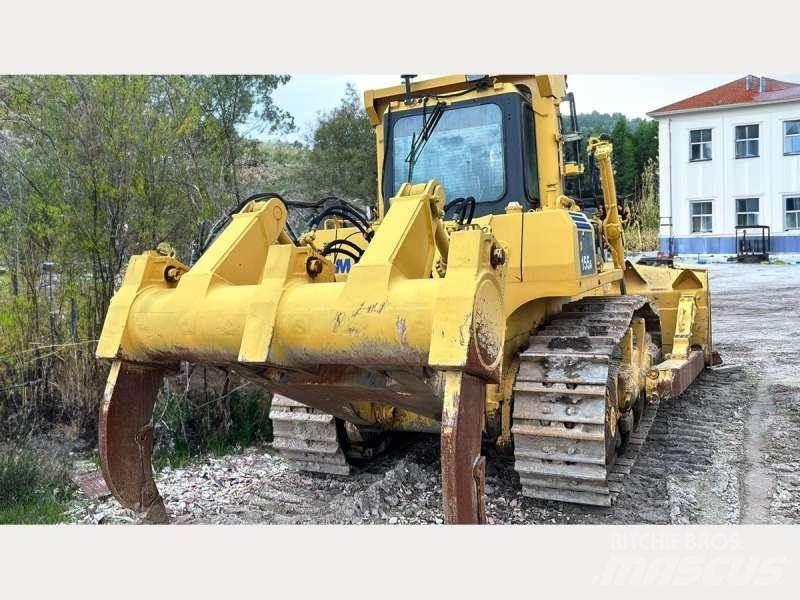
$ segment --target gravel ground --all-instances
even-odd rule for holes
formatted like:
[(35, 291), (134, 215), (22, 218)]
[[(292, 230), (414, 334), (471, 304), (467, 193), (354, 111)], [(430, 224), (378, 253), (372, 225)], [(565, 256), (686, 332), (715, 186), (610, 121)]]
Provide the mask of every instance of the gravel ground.
[[(682, 397), (662, 403), (646, 443), (615, 505), (608, 509), (568, 505), (522, 498), (511, 458), (489, 452), (487, 470), (487, 516), (489, 523), (800, 523), (800, 377), (795, 369), (799, 352), (797, 292), (800, 287), (800, 267), (789, 265), (712, 265), (711, 270), (714, 343), (726, 364), (722, 368), (706, 371)], [(294, 473), (269, 447), (249, 449), (242, 454), (207, 459), (181, 470), (162, 470), (157, 482), (175, 523), (442, 523), (437, 439), (427, 435), (400, 435), (386, 455), (367, 464), (350, 477)], [(84, 523), (133, 523), (137, 518), (112, 500), (78, 500), (72, 511), (73, 521)]]

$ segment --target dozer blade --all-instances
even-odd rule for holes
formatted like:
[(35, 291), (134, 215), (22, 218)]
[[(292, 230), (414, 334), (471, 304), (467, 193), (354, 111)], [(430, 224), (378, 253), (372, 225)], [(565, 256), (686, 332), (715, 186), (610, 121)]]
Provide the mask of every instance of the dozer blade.
[(163, 369), (116, 360), (112, 364), (100, 410), (99, 435), (99, 447), (102, 472), (108, 487), (120, 504), (141, 514), (147, 523), (167, 523), (169, 518), (153, 478), (152, 463), (153, 436), (152, 417), (154, 406), (163, 375)]

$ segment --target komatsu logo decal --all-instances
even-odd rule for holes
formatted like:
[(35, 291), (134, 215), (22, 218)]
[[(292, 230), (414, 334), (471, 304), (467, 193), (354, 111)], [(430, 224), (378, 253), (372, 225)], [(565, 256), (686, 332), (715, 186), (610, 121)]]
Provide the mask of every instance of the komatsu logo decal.
[(351, 266), (351, 262), (350, 258), (344, 258), (342, 259), (336, 259), (335, 264), (335, 273), (349, 273)]

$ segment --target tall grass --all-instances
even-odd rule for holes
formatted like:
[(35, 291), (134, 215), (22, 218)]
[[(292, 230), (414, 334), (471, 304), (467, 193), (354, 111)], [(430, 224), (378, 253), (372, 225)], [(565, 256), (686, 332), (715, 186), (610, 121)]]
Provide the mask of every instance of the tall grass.
[(210, 453), (216, 455), (237, 451), (255, 444), (272, 441), (272, 427), (269, 417), (270, 395), (260, 388), (237, 379), (223, 376), (215, 369), (198, 366), (192, 371), (187, 385), (179, 378), (166, 382), (155, 408), (153, 417), (155, 438), (154, 467), (159, 470), (166, 466), (180, 467), (194, 457)]
[(69, 478), (67, 461), (61, 458), (30, 450), (0, 449), (0, 524), (38, 524), (57, 523), (66, 521), (65, 509), (73, 494), (73, 487)]
[[(15, 293), (16, 285), (12, 285), (9, 274), (0, 274), (0, 440), (19, 440), (47, 432), (55, 426), (68, 425), (77, 436), (89, 439), (96, 437), (97, 409), (109, 365), (99, 362), (94, 355), (96, 341), (62, 333), (50, 336), (36, 333), (51, 316), (45, 305), (35, 306), (20, 293)], [(63, 326), (64, 315), (54, 315), (53, 321)]]
[(651, 159), (645, 166), (640, 177), (639, 193), (631, 205), (628, 223), (625, 229), (625, 238), (626, 248), (633, 252), (652, 251), (658, 249), (659, 209), (658, 186), (658, 165), (656, 161)]
[(29, 500), (35, 495), (40, 478), (39, 467), (32, 453), (15, 451), (17, 452), (8, 452), (0, 456), (0, 508), (6, 508), (12, 505)]

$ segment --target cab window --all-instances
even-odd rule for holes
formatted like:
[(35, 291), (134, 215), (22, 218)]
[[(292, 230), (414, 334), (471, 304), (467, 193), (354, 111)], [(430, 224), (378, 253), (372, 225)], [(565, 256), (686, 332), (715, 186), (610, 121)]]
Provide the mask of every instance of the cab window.
[[(499, 200), (505, 193), (506, 161), (503, 134), (503, 112), (496, 103), (476, 105), (446, 109), (423, 150), (418, 157), (412, 173), (412, 183), (426, 182), (430, 179), (438, 179), (443, 185), (449, 198), (473, 196), (479, 202), (491, 202)], [(408, 165), (406, 161), (413, 139), (422, 129), (423, 119), (421, 113), (397, 119), (392, 130), (394, 194), (408, 178)]]
[(529, 199), (536, 200), (540, 199), (539, 190), (538, 165), (536, 148), (535, 131), (535, 123), (532, 109), (526, 105), (523, 109), (523, 154), (525, 186), (526, 193)]

